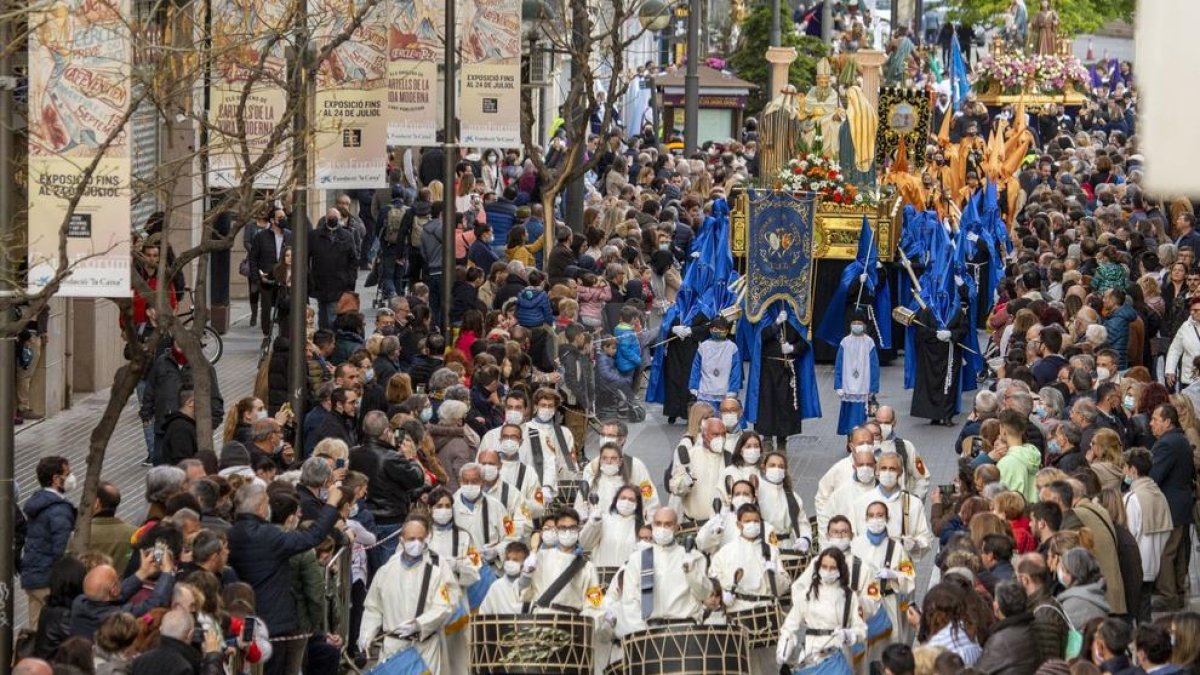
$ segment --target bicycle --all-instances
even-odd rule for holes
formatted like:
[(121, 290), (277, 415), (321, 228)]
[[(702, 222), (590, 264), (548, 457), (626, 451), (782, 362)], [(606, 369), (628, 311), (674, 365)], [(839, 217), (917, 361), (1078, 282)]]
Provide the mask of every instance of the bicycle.
[[(215, 365), (220, 359), (223, 354), (223, 340), (210, 323), (206, 323), (200, 339), (202, 353), (210, 365)], [(189, 309), (184, 312), (177, 314), (177, 320), (184, 326), (190, 328), (194, 320), (195, 310), (194, 288), (184, 288), (189, 298)]]

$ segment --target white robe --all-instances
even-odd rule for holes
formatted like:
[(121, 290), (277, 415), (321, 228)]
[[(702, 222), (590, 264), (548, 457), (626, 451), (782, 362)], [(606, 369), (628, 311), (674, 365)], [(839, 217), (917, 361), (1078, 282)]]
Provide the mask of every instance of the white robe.
[[(768, 572), (762, 549), (762, 540), (751, 541), (739, 536), (735, 541), (722, 547), (712, 558), (709, 575), (719, 581), (723, 590), (733, 592), (735, 596), (732, 604), (726, 606), (726, 612), (735, 612), (778, 602), (779, 597), (790, 587), (791, 580), (780, 563), (778, 547), (768, 546), (769, 555), (776, 571)], [(755, 675), (774, 675), (780, 672), (774, 661), (774, 647), (755, 649), (751, 657), (752, 671)], [(773, 601), (745, 599), (746, 596), (775, 597)], [(742, 573), (740, 582), (734, 583), (739, 569)], [(770, 576), (774, 576), (774, 587), (771, 583)]]
[(525, 504), (529, 510), (529, 516), (531, 520), (539, 520), (544, 514), (546, 499), (542, 487), (533, 468), (517, 460), (507, 461), (502, 459), (499, 479), (518, 488), (523, 496)]
[(605, 510), (599, 520), (589, 518), (582, 527), (580, 535), (580, 543), (589, 554), (592, 563), (601, 568), (618, 567), (624, 564), (637, 547), (637, 536), (635, 516), (623, 516), (610, 510)]
[[(558, 438), (553, 426), (531, 420), (524, 425), (523, 438), (527, 439), (521, 447), (519, 460), (534, 468), (533, 455), (533, 445), (530, 439), (530, 430), (538, 430), (544, 465), (544, 474), (541, 478), (542, 484), (556, 489), (559, 481), (578, 480), (578, 476), (571, 472), (561, 454)], [(564, 424), (561, 428), (566, 451), (573, 451), (574, 445), (573, 433)]]
[[(690, 462), (686, 467), (679, 461), (677, 450), (669, 484), (670, 492), (679, 497), (683, 520), (688, 521), (706, 521), (714, 515), (713, 500), (721, 498), (723, 493), (720, 482), (725, 466), (724, 453), (713, 452), (700, 444), (694, 444), (689, 451)], [(688, 486), (686, 478), (690, 474), (693, 483)]]
[[(818, 483), (817, 491), (814, 497), (813, 504), (816, 513), (820, 514), (827, 509), (833, 494), (838, 489), (854, 480), (854, 467), (852, 455), (848, 454), (832, 465), (821, 478)], [(827, 533), (823, 526), (818, 530), (822, 537)]]
[[(804, 654), (813, 654), (835, 646), (841, 646), (848, 662), (853, 663), (849, 645), (839, 644), (836, 637), (814, 635), (812, 631), (818, 631), (848, 628), (854, 633), (854, 643), (866, 642), (866, 624), (861, 616), (857, 593), (845, 594), (840, 585), (822, 585), (817, 597), (810, 598), (810, 588), (793, 589), (792, 607), (784, 621), (782, 635), (791, 635), (798, 640), (801, 626), (807, 629), (802, 649)], [(848, 622), (844, 622), (847, 598), (850, 604)]]
[[(469, 532), (457, 526), (443, 528), (435, 525), (428, 540), (429, 548), (448, 564), (455, 576), (455, 581), (458, 587), (457, 604), (465, 617), (471, 612), (465, 591), (480, 579), (480, 567), (483, 562)], [(463, 622), (457, 620), (445, 630), (445, 668), (447, 675), (466, 675), (468, 669), (469, 641), (470, 629)], [(457, 548), (454, 547), (454, 531), (458, 532)]]
[[(927, 466), (911, 441), (903, 438), (906, 454), (905, 465), (902, 478), (903, 487), (923, 501), (927, 497), (931, 477)], [(895, 452), (895, 440), (893, 439), (883, 440), (880, 446), (880, 451), (884, 453)]]
[(812, 541), (812, 527), (803, 502), (798, 493), (792, 491), (799, 508), (794, 528), (788, 505), (787, 495), (783, 485), (764, 480), (759, 484), (758, 503), (764, 522), (772, 528), (778, 536), (779, 546), (785, 553), (796, 549), (796, 539), (807, 539), (810, 545)]
[[(836, 515), (842, 515), (851, 522), (855, 535), (861, 531), (861, 522), (865, 519), (856, 512), (859, 498), (863, 495), (875, 492), (875, 483), (865, 484), (855, 480), (851, 480), (840, 487), (834, 492), (826, 503), (825, 509), (817, 511), (818, 527), (818, 533), (827, 533), (829, 520)], [(865, 517), (865, 504), (862, 511)]]
[(526, 504), (524, 495), (516, 487), (501, 480), (497, 480), (490, 489), (485, 487), (484, 494), (493, 497), (505, 507), (505, 513), (502, 523), (505, 536), (522, 541), (527, 541), (533, 529), (533, 523), (531, 511)]
[(760, 484), (764, 481), (758, 467), (754, 465), (745, 465), (740, 467), (731, 465), (723, 469), (720, 479), (720, 486), (722, 494), (728, 499), (731, 497), (729, 490), (735, 482), (744, 480), (751, 481), (753, 476), (755, 484)]
[[(854, 505), (853, 515), (846, 514), (850, 519), (856, 535), (865, 532), (866, 510), (870, 503), (877, 501), (885, 502), (888, 507), (888, 535), (898, 539), (903, 536), (912, 537), (916, 542), (909, 554), (913, 559), (918, 559), (930, 551), (935, 540), (921, 501), (917, 497), (897, 488), (891, 495), (885, 495), (878, 486), (860, 495)], [(907, 510), (907, 521), (903, 518)]]
[[(706, 572), (705, 558), (697, 551), (687, 552), (678, 543), (665, 547), (654, 545), (653, 550), (653, 607), (648, 619), (697, 621), (701, 618), (704, 601), (712, 592), (712, 584)], [(613, 612), (619, 615), (617, 624), (618, 636), (647, 629), (647, 624), (642, 615), (642, 601), (640, 584), (642, 569), (642, 553), (639, 549), (629, 557), (624, 570), (624, 579), (619, 596), (619, 604)]]
[(890, 643), (910, 644), (913, 636), (904, 612), (915, 588), (915, 567), (898, 540), (894, 542), (891, 558), (885, 560), (889, 540), (885, 540), (875, 547), (865, 536), (856, 536), (852, 542), (851, 549), (853, 554), (869, 562), (877, 570), (889, 569), (897, 573), (897, 578), (890, 580), (875, 579), (878, 586), (880, 602), (887, 612), (892, 625), (891, 639), (880, 641), (869, 647), (866, 663), (879, 659), (884, 648)]
[[(504, 521), (506, 514), (505, 506), (496, 498), (482, 494), (472, 507), (457, 495), (454, 499), (454, 521), (456, 525), (470, 533), (474, 546), (481, 552), (489, 548), (497, 552), (497, 558), (501, 557), (504, 549), (508, 542), (517, 540), (515, 536), (509, 536), (505, 531)], [(488, 523), (483, 523), (483, 505), (485, 499), (488, 503)]]
[(526, 600), (524, 598), (527, 587), (527, 582), (523, 584), (521, 576), (513, 578), (505, 576), (493, 582), (478, 611), (480, 615), (515, 614), (522, 614)]
[[(859, 606), (862, 610), (864, 616), (872, 616), (880, 604), (880, 594), (878, 581), (875, 577), (877, 570), (870, 562), (857, 557), (851, 552), (846, 559), (848, 572), (850, 573), (852, 587), (858, 598)], [(812, 560), (792, 584), (791, 593), (793, 597), (798, 593), (806, 593), (813, 582), (816, 561)], [(856, 579), (854, 573), (854, 562), (857, 558), (859, 562), (859, 572)]]
[[(581, 480), (588, 482), (592, 493), (599, 495), (598, 506), (606, 511), (612, 505), (616, 494), (626, 481), (618, 474), (613, 476), (597, 475), (599, 468), (599, 458), (591, 460), (582, 470)], [(626, 455), (626, 460), (630, 462), (629, 484), (636, 486), (640, 490), (645, 518), (648, 523), (660, 505), (658, 491), (646, 465), (638, 458)], [(576, 495), (575, 510), (585, 510), (582, 495)]]
[(410, 640), (386, 636), (380, 655), (380, 661), (411, 646), (417, 648), (430, 672), (437, 673), (444, 672), (445, 635), (442, 630), (454, 613), (459, 597), (459, 590), (447, 561), (442, 558), (432, 570), (421, 615), (416, 615), (423, 578), (426, 566), (432, 564), (429, 555), (425, 555), (422, 562), (411, 567), (405, 566), (402, 554), (396, 554), (378, 570), (366, 596), (359, 634), (359, 646), (382, 630), (385, 634), (396, 630), (404, 622), (415, 619), (419, 625), (419, 633)]
[[(737, 525), (737, 516), (731, 509), (725, 509), (699, 529), (696, 534), (696, 547), (705, 554), (714, 554), (722, 547), (730, 544), (741, 538)], [(778, 541), (778, 536), (773, 527), (768, 524), (764, 524), (763, 535), (769, 541)]]
[[(597, 611), (602, 603), (603, 595), (594, 566), (589, 560), (550, 601), (551, 604), (568, 607), (580, 611)], [(530, 578), (531, 584), (527, 598), (535, 603), (570, 565), (575, 558), (575, 554), (557, 548), (552, 550), (541, 550), (536, 553), (538, 563)], [(561, 610), (548, 607), (534, 607), (534, 612), (557, 612)]]

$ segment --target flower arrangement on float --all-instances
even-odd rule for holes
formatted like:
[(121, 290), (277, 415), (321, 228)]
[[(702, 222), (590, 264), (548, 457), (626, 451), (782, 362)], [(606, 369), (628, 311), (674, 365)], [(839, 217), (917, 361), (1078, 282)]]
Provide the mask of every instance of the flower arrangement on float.
[(975, 89), (981, 93), (1004, 94), (1018, 94), (1028, 85), (1032, 86), (1034, 93), (1051, 94), (1064, 93), (1072, 90), (1077, 85), (1084, 87), (1090, 82), (1089, 73), (1080, 60), (1071, 54), (1066, 56), (1043, 54), (1002, 53), (985, 57), (980, 61), (977, 71), (978, 79), (974, 82)]
[(777, 177), (779, 188), (795, 193), (806, 192), (815, 193), (825, 203), (830, 203), (842, 206), (875, 206), (878, 202), (878, 195), (868, 190), (864, 190), (846, 181), (838, 162), (820, 152), (820, 137), (816, 138), (814, 148), (791, 160)]

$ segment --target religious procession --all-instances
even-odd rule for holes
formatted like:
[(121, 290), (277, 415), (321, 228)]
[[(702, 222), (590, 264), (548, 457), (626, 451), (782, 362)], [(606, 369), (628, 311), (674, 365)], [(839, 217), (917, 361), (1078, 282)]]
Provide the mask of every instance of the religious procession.
[[(22, 306), (15, 379), (16, 472), (12, 672), (21, 675), (699, 675), (1200, 674), (1200, 556), (1193, 556), (1200, 446), (1200, 238), (1192, 199), (1150, 187), (1139, 141), (1140, 89), (1133, 57), (1078, 56), (1079, 10), (1100, 0), (1017, 0), (983, 17), (965, 2), (775, 2), (776, 36), (756, 35), (752, 6), (725, 3), (736, 21), (724, 46), (706, 34), (702, 66), (668, 37), (676, 12), (643, 13), (643, 28), (666, 15), (650, 59), (604, 76), (637, 84), (612, 101), (597, 80), (584, 116), (565, 109), (544, 119), (545, 147), (445, 141), (369, 147), (386, 166), (386, 187), (325, 190), (326, 210), (283, 191), (260, 190), (226, 221), (235, 255), (222, 264), (229, 324), (195, 338), (182, 316), (197, 283), (163, 210), (138, 225), (129, 244), (133, 282), (119, 313), (128, 386), (112, 421), (105, 468), (81, 435), (86, 405), (47, 414), (38, 398), (58, 320), (48, 306)], [(491, 50), (480, 29), (498, 15), (470, 13), (477, 57)], [(327, 68), (359, 67), (349, 51)]]

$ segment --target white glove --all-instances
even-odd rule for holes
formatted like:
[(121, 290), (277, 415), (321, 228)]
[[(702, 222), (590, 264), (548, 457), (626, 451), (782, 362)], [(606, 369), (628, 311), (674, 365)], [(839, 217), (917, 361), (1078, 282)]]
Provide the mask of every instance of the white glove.
[(836, 388), (835, 393), (839, 398), (843, 396), (844, 390), (842, 389), (837, 389)]
[(781, 350), (784, 355), (790, 355), (795, 351), (795, 347), (790, 343), (784, 342), (781, 346)]
[(774, 560), (766, 560), (764, 566), (765, 571), (774, 573), (778, 571), (778, 563)]
[(701, 254), (698, 250), (690, 254), (691, 259), (699, 259)]
[(483, 559), (489, 562), (493, 561), (497, 556), (498, 552), (496, 546), (484, 546), (481, 550), (482, 555)]
[(952, 335), (950, 331), (946, 330), (938, 330), (936, 334), (937, 339), (944, 342), (948, 342)]
[(786, 308), (780, 311), (775, 320), (777, 325), (781, 325), (787, 322), (788, 318), (788, 314)]
[(603, 516), (603, 511), (598, 508), (591, 510), (590, 519), (597, 522), (601, 521)]
[(791, 634), (785, 634), (780, 637), (776, 652), (776, 660), (778, 664), (783, 665), (788, 663), (790, 657), (796, 646), (796, 640)]
[(806, 553), (810, 550), (811, 546), (811, 541), (807, 538), (801, 538), (796, 541), (796, 549), (802, 553)]
[(956, 274), (954, 278), (954, 279), (956, 286), (960, 286), (964, 285), (964, 281), (962, 277), (961, 276)]
[(844, 644), (848, 646), (854, 643), (856, 638), (854, 633), (851, 629), (845, 628), (836, 629), (836, 633)]
[(734, 595), (732, 591), (727, 590), (722, 592), (722, 603), (727, 607), (731, 606), (734, 601)]
[(698, 397), (698, 390), (696, 389), (690, 389), (689, 392), (692, 396), (697, 397)]
[(409, 638), (415, 636), (419, 631), (419, 623), (415, 620), (408, 620), (401, 624), (397, 629), (397, 635), (402, 638)]
[(681, 325), (677, 325), (671, 329), (672, 333), (681, 339), (685, 339), (691, 336), (692, 332), (691, 328), (689, 326)]
[(910, 553), (916, 548), (917, 544), (915, 538), (907, 536), (903, 536), (901, 539), (901, 543), (903, 547), (906, 552)]
[(859, 275), (858, 280), (860, 284), (864, 284), (867, 283), (868, 279), (868, 275), (864, 272)]
[(719, 516), (712, 519), (713, 524), (712, 526), (713, 532), (717, 535), (723, 534), (725, 527), (724, 522), (725, 518)]
[(522, 570), (522, 574), (529, 576), (537, 569), (537, 559), (536, 555), (530, 554), (523, 563)]
[(556, 490), (554, 487), (547, 485), (543, 485), (542, 488), (543, 497), (544, 501), (548, 504), (552, 502), (556, 495)]
[(683, 485), (689, 488), (694, 485), (694, 479), (690, 473), (685, 472), (682, 479)]
[(614, 612), (610, 609), (605, 612), (604, 616), (604, 620), (610, 624), (611, 626), (615, 626), (617, 622), (617, 618)]
[(898, 578), (898, 574), (893, 570), (888, 568), (885, 568), (878, 571), (875, 578), (882, 580), (893, 580)]

